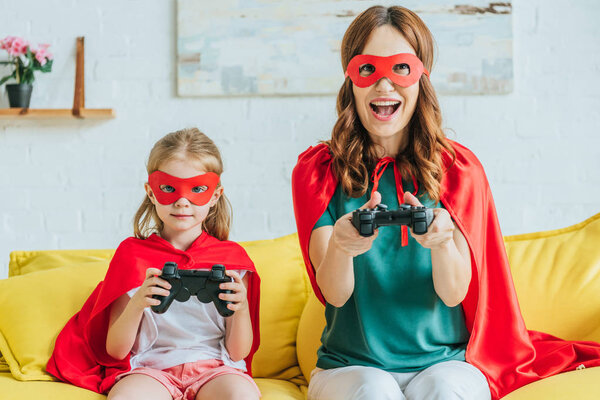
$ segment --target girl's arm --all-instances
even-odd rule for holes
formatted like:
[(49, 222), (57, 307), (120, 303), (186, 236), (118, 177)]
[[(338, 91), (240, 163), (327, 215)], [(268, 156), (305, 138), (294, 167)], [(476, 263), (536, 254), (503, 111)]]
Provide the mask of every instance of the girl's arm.
[(138, 290), (131, 298), (126, 294), (121, 295), (111, 306), (109, 325), (106, 342), (106, 350), (109, 355), (114, 358), (120, 360), (124, 359), (130, 352), (133, 347), (144, 310), (147, 307), (160, 304), (160, 300), (152, 298), (154, 294), (165, 296), (169, 295), (170, 284), (156, 276), (161, 274), (161, 270), (154, 268), (149, 268), (146, 272), (146, 277), (142, 285)]
[(253, 334), (247, 297), (248, 274), (247, 272), (242, 280), (237, 272), (227, 270), (226, 274), (233, 278), (233, 282), (220, 284), (220, 289), (228, 289), (233, 291), (233, 293), (221, 293), (219, 296), (220, 299), (233, 302), (227, 307), (235, 312), (233, 315), (225, 319), (226, 328), (225, 345), (230, 357), (234, 361), (238, 361), (244, 359), (250, 352), (253, 341)]
[[(342, 307), (354, 292), (354, 281), (353, 258), (369, 250), (377, 236), (377, 232), (370, 237), (361, 237), (351, 221), (351, 212), (337, 219), (334, 226), (323, 226), (312, 231), (309, 243), (309, 256), (315, 269), (317, 283), (326, 301), (336, 307)], [(373, 208), (382, 201), (379, 192), (374, 192), (369, 201), (362, 208)]]

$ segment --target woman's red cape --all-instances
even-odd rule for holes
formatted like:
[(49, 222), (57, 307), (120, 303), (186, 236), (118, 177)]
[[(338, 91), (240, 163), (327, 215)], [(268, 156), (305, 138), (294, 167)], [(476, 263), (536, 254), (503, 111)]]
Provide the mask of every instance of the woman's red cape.
[[(493, 398), (498, 399), (526, 384), (558, 373), (572, 370), (581, 365), (588, 367), (600, 366), (600, 344), (594, 342), (574, 341), (565, 341), (544, 333), (527, 330), (521, 314), (514, 286), (491, 192), (482, 165), (472, 152), (456, 142), (449, 141), (457, 156), (454, 164), (448, 151), (443, 154), (446, 171), (441, 183), (441, 201), (464, 235), (470, 247), (472, 263), (472, 278), (467, 295), (462, 304), (470, 336), (465, 359), (484, 373), (488, 380)], [(332, 158), (328, 147), (324, 143), (310, 148), (300, 155), (292, 176), (292, 186), (295, 214), (301, 249), (313, 289), (320, 301), (325, 302), (316, 281), (308, 250), (312, 229), (327, 207), (336, 189), (338, 181), (332, 169)]]
[(105, 393), (114, 385), (116, 376), (130, 370), (129, 356), (122, 360), (117, 360), (106, 354), (106, 338), (109, 320), (110, 306), (118, 297), (132, 289), (140, 286), (145, 278), (145, 271), (150, 267), (161, 269), (165, 262), (176, 262), (179, 269), (209, 269), (215, 264), (224, 264), (226, 269), (251, 271), (247, 292), (254, 339), (250, 354), (245, 360), (249, 374), (253, 355), (259, 346), (259, 300), (260, 280), (253, 263), (241, 246), (234, 242), (219, 240), (204, 232), (186, 251), (176, 249), (170, 243), (155, 234), (146, 239), (128, 238), (120, 244), (111, 262), (104, 281), (100, 282), (85, 303), (80, 311), (71, 318), (58, 336), (53, 353), (45, 370), (60, 380), (100, 393)]

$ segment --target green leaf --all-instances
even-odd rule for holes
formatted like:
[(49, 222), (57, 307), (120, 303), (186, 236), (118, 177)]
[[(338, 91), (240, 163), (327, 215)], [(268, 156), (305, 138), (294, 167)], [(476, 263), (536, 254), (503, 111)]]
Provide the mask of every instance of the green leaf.
[(45, 73), (50, 72), (51, 72), (52, 64), (53, 64), (53, 60), (48, 60), (45, 65), (40, 67), (40, 71)]
[(34, 79), (33, 70), (31, 69), (25, 69), (21, 79), (21, 83), (33, 83)]
[(12, 78), (14, 77), (12, 75), (8, 75), (6, 76), (1, 79), (0, 80), (0, 85), (4, 84), (7, 81)]

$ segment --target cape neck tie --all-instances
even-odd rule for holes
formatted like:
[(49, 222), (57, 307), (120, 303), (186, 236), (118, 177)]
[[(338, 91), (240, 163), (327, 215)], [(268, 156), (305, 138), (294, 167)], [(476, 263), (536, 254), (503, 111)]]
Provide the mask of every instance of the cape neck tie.
[[(384, 157), (379, 160), (376, 165), (372, 175), (373, 188), (371, 193), (377, 191), (379, 185), (379, 181), (388, 165), (392, 163), (394, 170), (394, 174), (396, 186), (396, 192), (399, 206), (404, 203), (404, 192), (401, 174), (397, 166), (396, 160), (391, 157)], [(403, 247), (408, 245), (408, 227), (405, 225), (401, 225), (401, 244)], [(415, 177), (411, 174), (413, 182), (414, 190), (412, 194), (416, 196), (418, 189), (418, 185)]]

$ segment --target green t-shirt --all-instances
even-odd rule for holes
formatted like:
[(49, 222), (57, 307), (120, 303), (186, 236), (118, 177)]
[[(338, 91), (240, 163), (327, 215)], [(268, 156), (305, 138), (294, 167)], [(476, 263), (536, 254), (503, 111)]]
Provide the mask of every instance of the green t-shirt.
[[(440, 362), (452, 360), (465, 360), (465, 351), (469, 336), (465, 323), (463, 311), (460, 305), (451, 308), (445, 305), (437, 295), (433, 287), (431, 255), (430, 250), (423, 247), (410, 236), (408, 246), (401, 247), (401, 226), (384, 226), (379, 229), (379, 234), (369, 251), (354, 258), (354, 292), (340, 309), (326, 303), (325, 315), (327, 324), (321, 338), (322, 344), (318, 351), (317, 367), (325, 369), (355, 365), (376, 367), (391, 372), (407, 372), (421, 370)], [(373, 186), (370, 182), (368, 192), (360, 198), (351, 198), (345, 195), (339, 185), (326, 210), (313, 229), (327, 225), (333, 225), (341, 216), (358, 208), (367, 202)], [(378, 189), (382, 196), (382, 202), (392, 210), (399, 207), (393, 169), (391, 165), (383, 172)], [(439, 207), (426, 194), (418, 193), (419, 200), (427, 207)], [(413, 183), (403, 180), (404, 191), (414, 192)]]

